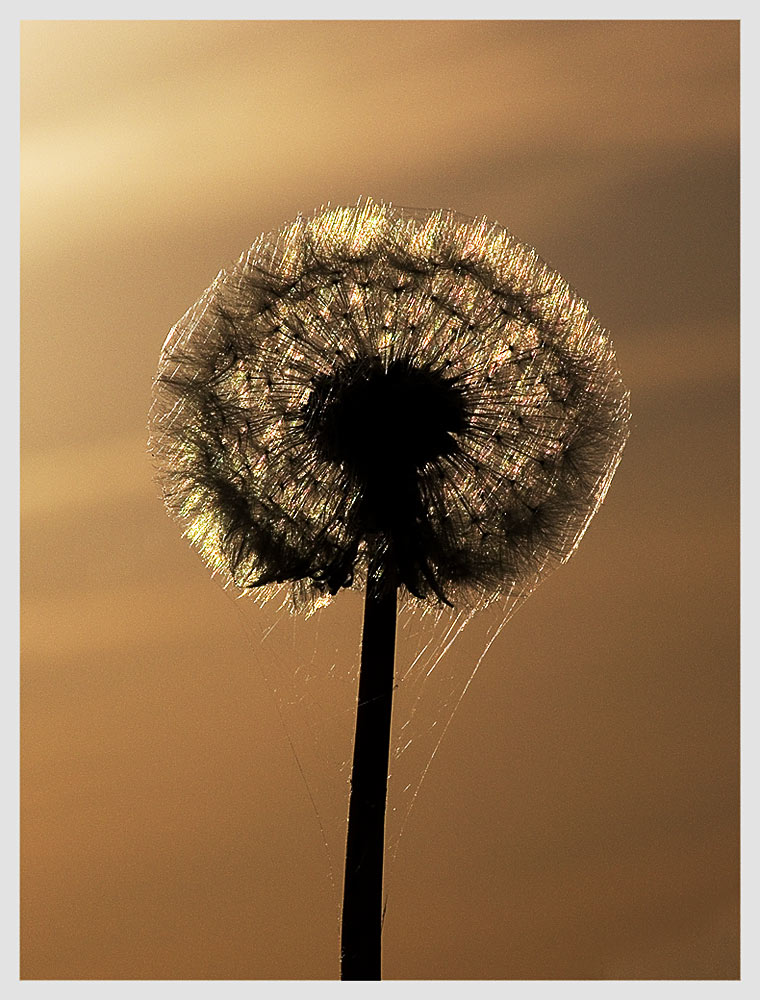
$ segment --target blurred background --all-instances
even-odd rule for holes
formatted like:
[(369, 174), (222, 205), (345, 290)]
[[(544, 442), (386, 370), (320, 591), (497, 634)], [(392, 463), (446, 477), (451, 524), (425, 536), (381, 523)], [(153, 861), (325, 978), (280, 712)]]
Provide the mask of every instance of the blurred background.
[[(455, 700), (423, 704), (410, 733), (426, 776), (389, 864), (383, 971), (387, 979), (730, 979), (738, 977), (738, 22), (90, 22), (24, 22), (21, 29), (22, 775), (22, 977), (29, 979), (336, 979), (339, 973), (339, 916), (346, 766), (352, 735), (352, 674), (359, 642), (360, 595), (342, 594), (322, 620), (294, 621), (223, 592), (165, 514), (146, 451), (146, 420), (160, 347), (169, 329), (224, 267), (260, 234), (327, 203), (352, 204), (362, 197), (491, 217), (531, 244), (578, 289), (612, 335), (635, 412), (630, 439), (607, 499), (573, 558), (545, 582), (494, 640), (432, 760), (425, 732), (445, 725)], [(446, 669), (462, 689), (497, 621), (484, 617), (445, 655)]]

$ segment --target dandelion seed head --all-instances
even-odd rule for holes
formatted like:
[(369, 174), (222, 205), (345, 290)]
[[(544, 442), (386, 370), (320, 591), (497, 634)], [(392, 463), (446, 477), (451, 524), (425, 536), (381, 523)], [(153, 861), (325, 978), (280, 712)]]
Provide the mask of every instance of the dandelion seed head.
[(443, 211), (422, 213), (367, 201), (354, 207), (324, 209), (261, 238), (228, 271), (224, 271), (171, 331), (164, 345), (154, 389), (150, 442), (167, 506), (209, 566), (229, 584), (264, 597), (287, 587), (294, 606), (312, 608), (346, 587), (365, 586), (371, 553), (381, 551), (398, 587), (419, 601), (476, 606), (530, 584), (569, 557), (604, 497), (628, 436), (629, 405), (608, 336), (564, 279), (500, 225)]

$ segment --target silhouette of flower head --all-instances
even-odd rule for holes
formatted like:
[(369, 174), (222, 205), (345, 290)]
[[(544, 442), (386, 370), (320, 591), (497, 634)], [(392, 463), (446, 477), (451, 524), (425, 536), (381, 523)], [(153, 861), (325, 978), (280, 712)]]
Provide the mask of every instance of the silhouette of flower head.
[(486, 220), (470, 220), (448, 211), (419, 213), (369, 201), (352, 208), (326, 208), (261, 239), (212, 285), (171, 331), (163, 348), (151, 417), (151, 443), (169, 510), (185, 524), (185, 533), (213, 569), (244, 591), (287, 584), (296, 605), (314, 606), (345, 587), (365, 585), (373, 554), (379, 554), (394, 583), (418, 599), (477, 606), (510, 589), (534, 584), (543, 571), (569, 557), (606, 492), (628, 435), (628, 400), (607, 335), (565, 281), (505, 229)]

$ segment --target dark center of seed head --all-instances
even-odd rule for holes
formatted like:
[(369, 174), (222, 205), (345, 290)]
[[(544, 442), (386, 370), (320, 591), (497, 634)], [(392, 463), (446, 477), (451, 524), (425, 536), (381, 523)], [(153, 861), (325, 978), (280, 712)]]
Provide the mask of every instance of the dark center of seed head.
[(457, 445), (453, 436), (466, 430), (467, 418), (463, 396), (455, 381), (432, 369), (416, 366), (404, 360), (391, 361), (386, 367), (379, 358), (351, 361), (335, 372), (318, 377), (305, 408), (305, 424), (314, 437), (315, 443), (326, 458), (341, 464), (362, 483), (368, 486), (383, 481), (385, 489), (400, 481), (409, 483), (414, 473), (428, 462), (454, 451)]

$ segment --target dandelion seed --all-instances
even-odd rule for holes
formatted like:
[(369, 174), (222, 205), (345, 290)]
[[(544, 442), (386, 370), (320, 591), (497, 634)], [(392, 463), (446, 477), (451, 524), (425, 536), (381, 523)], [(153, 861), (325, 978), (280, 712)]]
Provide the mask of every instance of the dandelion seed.
[(608, 337), (566, 281), (499, 225), (443, 211), (418, 213), (368, 201), (351, 208), (328, 208), (259, 239), (228, 272), (224, 270), (170, 333), (163, 348), (151, 416), (151, 444), (168, 507), (208, 565), (230, 585), (265, 598), (284, 587), (294, 609), (312, 610), (346, 588), (367, 588), (343, 916), (343, 979), (379, 979), (382, 861), (397, 593), (412, 601), (476, 608), (529, 586), (570, 556), (605, 495), (627, 439), (629, 404)]

